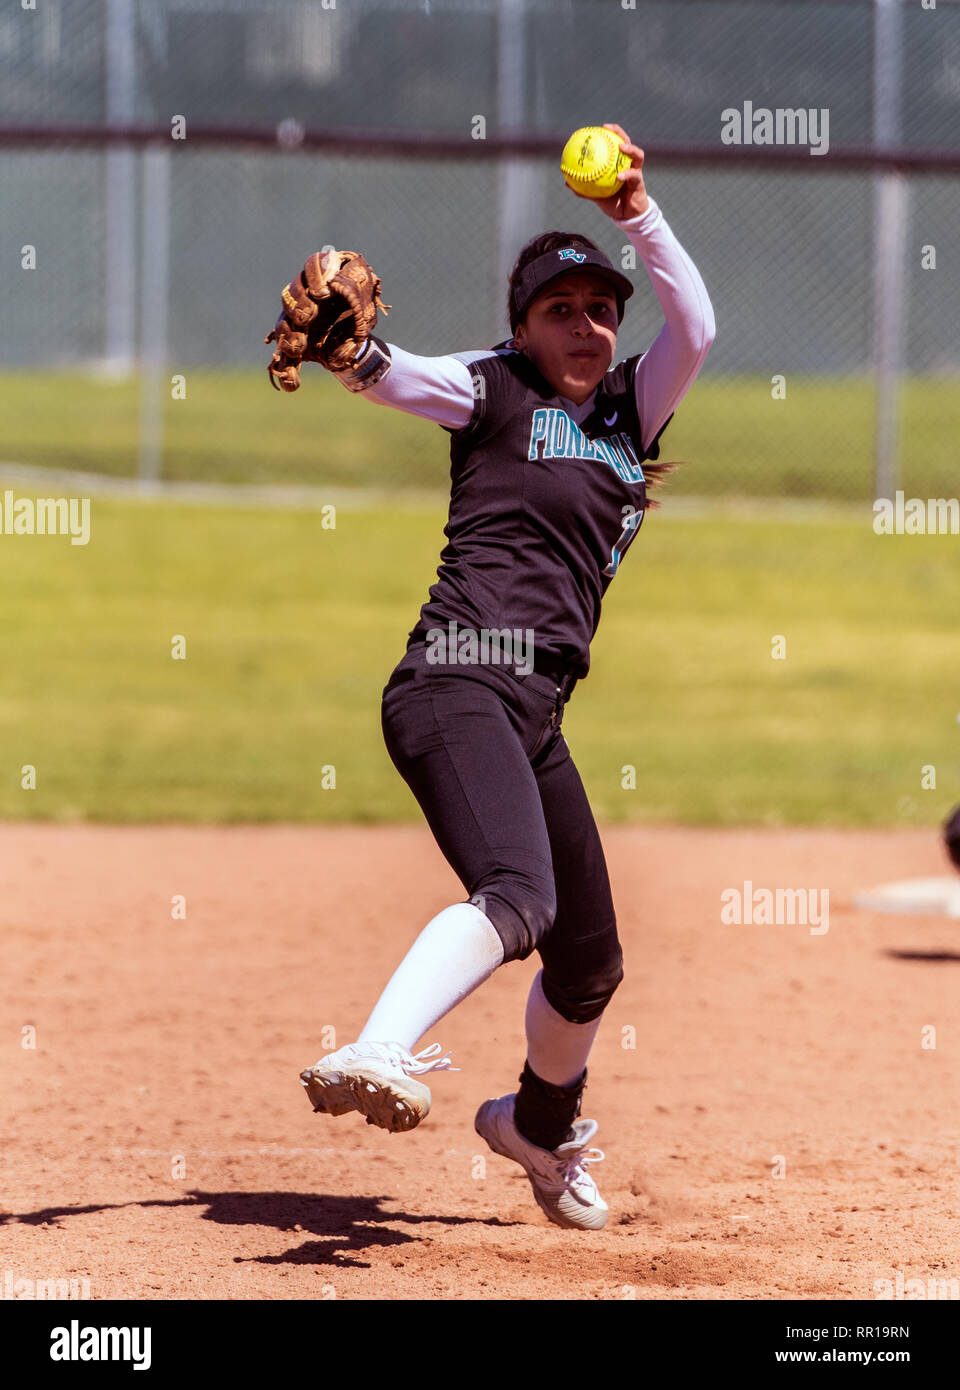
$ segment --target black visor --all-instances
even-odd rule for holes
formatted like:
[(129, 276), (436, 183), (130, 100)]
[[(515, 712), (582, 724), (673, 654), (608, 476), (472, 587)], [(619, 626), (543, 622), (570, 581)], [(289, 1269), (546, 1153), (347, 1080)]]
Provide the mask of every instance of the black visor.
[(634, 286), (626, 276), (619, 272), (602, 252), (574, 245), (547, 252), (524, 267), (518, 278), (516, 315), (510, 330), (515, 330), (534, 298), (551, 282), (561, 276), (574, 272), (592, 272), (609, 283), (617, 298), (618, 310), (618, 324), (622, 322), (625, 302), (634, 293)]

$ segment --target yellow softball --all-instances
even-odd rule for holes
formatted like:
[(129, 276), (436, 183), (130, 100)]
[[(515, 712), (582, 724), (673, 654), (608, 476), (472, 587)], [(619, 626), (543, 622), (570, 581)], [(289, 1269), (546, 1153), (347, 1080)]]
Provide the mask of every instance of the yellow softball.
[(561, 169), (566, 182), (576, 192), (592, 198), (602, 199), (616, 194), (622, 185), (616, 176), (622, 170), (631, 167), (631, 158), (621, 152), (619, 139), (613, 132), (600, 127), (587, 127), (576, 130), (568, 139), (562, 154)]

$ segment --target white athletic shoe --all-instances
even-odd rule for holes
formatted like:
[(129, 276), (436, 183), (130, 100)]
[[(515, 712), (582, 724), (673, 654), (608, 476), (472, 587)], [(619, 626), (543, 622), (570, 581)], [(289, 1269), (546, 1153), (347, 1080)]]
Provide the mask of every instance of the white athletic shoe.
[(301, 1072), (300, 1078), (315, 1111), (336, 1116), (355, 1110), (364, 1115), (369, 1123), (396, 1133), (413, 1129), (426, 1117), (431, 1107), (431, 1095), (428, 1086), (413, 1078), (437, 1069), (460, 1070), (452, 1066), (448, 1055), (440, 1056), (441, 1048), (438, 1043), (414, 1056), (405, 1046), (395, 1042), (363, 1041), (347, 1045), (322, 1058), (312, 1067)]
[(563, 1227), (594, 1230), (604, 1228), (609, 1210), (586, 1166), (604, 1159), (604, 1153), (598, 1149), (585, 1149), (599, 1127), (595, 1120), (578, 1119), (571, 1125), (575, 1135), (552, 1151), (537, 1147), (521, 1135), (514, 1122), (515, 1093), (483, 1102), (475, 1116), (475, 1130), (495, 1152), (520, 1164), (527, 1171), (537, 1203), (552, 1222)]

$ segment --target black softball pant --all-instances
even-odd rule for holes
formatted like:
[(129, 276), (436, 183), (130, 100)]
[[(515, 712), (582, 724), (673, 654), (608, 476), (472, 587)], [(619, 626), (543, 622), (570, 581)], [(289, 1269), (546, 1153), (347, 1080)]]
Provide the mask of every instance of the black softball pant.
[(519, 674), (509, 665), (430, 665), (424, 644), (414, 643), (393, 671), (382, 696), (382, 727), (388, 753), (421, 807), (440, 848), (469, 895), (491, 921), (504, 945), (504, 961), (527, 958), (536, 948), (542, 961), (544, 994), (553, 1008), (570, 1022), (587, 1023), (599, 1017), (623, 976), (622, 956), (605, 859), (593, 814), (560, 727), (571, 683), (558, 688), (552, 678), (537, 673)]

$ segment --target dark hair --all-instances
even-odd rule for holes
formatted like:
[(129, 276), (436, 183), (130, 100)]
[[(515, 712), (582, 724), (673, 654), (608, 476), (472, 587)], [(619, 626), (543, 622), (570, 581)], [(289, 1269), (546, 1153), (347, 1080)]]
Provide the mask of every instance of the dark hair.
[[(550, 251), (573, 245), (584, 249), (596, 251), (601, 250), (590, 238), (578, 233), (552, 230), (541, 234), (531, 240), (521, 249), (510, 275), (508, 299), (508, 318), (512, 335), (521, 320), (518, 311), (518, 282), (522, 271), (527, 264)], [(642, 465), (646, 484), (648, 510), (659, 509), (660, 503), (649, 496), (650, 490), (660, 484), (665, 476), (674, 471), (680, 465), (675, 462), (658, 462), (644, 460)]]
[(543, 232), (525, 245), (520, 252), (510, 275), (508, 301), (508, 320), (512, 334), (521, 320), (519, 312), (519, 280), (521, 272), (529, 263), (552, 250), (559, 250), (570, 245), (593, 251), (601, 250), (591, 239), (578, 233), (554, 231)]

